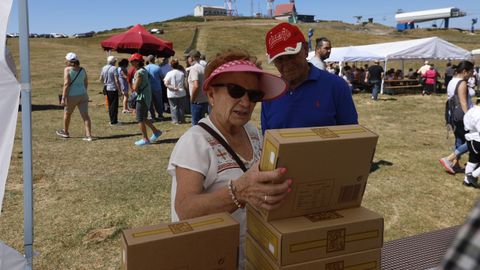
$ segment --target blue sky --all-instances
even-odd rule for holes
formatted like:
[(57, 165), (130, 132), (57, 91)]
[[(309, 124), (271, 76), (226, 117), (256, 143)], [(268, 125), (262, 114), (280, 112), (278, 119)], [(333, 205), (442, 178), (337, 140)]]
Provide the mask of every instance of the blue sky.
[[(223, 6), (225, 0), (139, 0), (135, 1), (89, 0), (68, 1), (64, 0), (37, 0), (28, 2), (30, 33), (58, 33), (71, 34), (79, 32), (98, 31), (124, 27), (139, 23), (143, 24), (157, 21), (161, 21), (193, 13), (193, 9), (197, 4), (208, 5), (218, 5)], [(336, 1), (296, 0), (297, 11), (301, 14), (315, 15), (315, 19), (326, 20), (339, 20), (350, 23), (356, 22), (355, 16), (363, 16), (363, 20), (372, 17), (376, 22), (391, 26), (396, 26), (394, 16), (397, 9), (402, 9), (407, 12), (428, 9), (435, 9), (455, 6), (468, 13), (466, 17), (450, 20), (450, 27), (470, 29), (472, 18), (480, 18), (480, 5), (478, 0), (457, 0), (453, 1), (441, 0), (403, 1), (373, 0), (350, 0)], [(267, 0), (237, 0), (238, 13), (246, 16), (252, 14), (252, 6), (254, 12), (266, 13), (267, 7)], [(14, 0), (12, 12), (7, 32), (18, 32), (18, 17), (17, 12), (18, 0)], [(420, 27), (430, 27), (433, 22), (421, 23)], [(288, 3), (288, 0), (276, 0), (274, 4)], [(436, 24), (441, 26), (442, 22), (438, 20)], [(480, 20), (476, 27), (480, 30)]]

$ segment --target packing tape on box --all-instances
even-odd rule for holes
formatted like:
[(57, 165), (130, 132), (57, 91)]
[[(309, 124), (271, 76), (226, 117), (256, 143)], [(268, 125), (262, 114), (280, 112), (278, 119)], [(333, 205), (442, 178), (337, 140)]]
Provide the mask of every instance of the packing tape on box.
[(215, 219), (211, 219), (198, 222), (191, 223), (185, 222), (174, 223), (169, 225), (167, 227), (160, 229), (145, 231), (131, 234), (133, 235), (131, 236), (135, 238), (149, 236), (158, 234), (169, 233), (177, 234), (192, 231), (196, 228), (218, 223), (223, 223), (225, 219), (221, 218), (213, 218)]
[(353, 134), (362, 133), (367, 131), (361, 128), (356, 128), (336, 130), (332, 130), (328, 128), (311, 128), (313, 129), (302, 131), (283, 131), (279, 132), (279, 135), (283, 138), (296, 138), (305, 137), (318, 136), (322, 138), (333, 138), (341, 136), (339, 135)]

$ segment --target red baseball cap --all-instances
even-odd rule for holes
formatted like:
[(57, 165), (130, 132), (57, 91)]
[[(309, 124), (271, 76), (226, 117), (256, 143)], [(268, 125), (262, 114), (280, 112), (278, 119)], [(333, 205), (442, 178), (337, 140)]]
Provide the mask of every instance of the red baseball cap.
[(289, 55), (296, 54), (300, 51), (302, 47), (302, 43), (305, 42), (305, 38), (303, 34), (298, 27), (285, 22), (284, 22), (277, 25), (267, 32), (265, 43), (266, 41), (267, 56), (268, 62), (271, 63), (276, 58), (283, 55)]
[(134, 55), (133, 53), (129, 59), (127, 59), (131, 62), (134, 61), (138, 61), (143, 62), (144, 60), (142, 55), (138, 53), (134, 53)]
[(259, 75), (259, 89), (266, 94), (262, 100), (270, 100), (275, 98), (279, 96), (284, 93), (287, 89), (287, 83), (284, 79), (277, 76), (269, 73), (258, 68), (255, 64), (250, 61), (246, 60), (232, 60), (234, 61), (227, 62), (216, 68), (204, 82), (203, 85), (203, 90), (206, 91), (211, 81), (220, 74), (230, 72), (248, 72), (255, 73)]

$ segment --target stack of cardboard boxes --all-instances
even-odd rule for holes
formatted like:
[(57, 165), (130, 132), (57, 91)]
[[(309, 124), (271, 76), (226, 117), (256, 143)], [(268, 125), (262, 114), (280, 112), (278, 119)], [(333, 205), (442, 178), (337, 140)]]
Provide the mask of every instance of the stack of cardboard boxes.
[(270, 211), (255, 208), (249, 205), (247, 209), (246, 269), (287, 269), (292, 270), (323, 269), (330, 270), (353, 269), (380, 269), (381, 248), (383, 244), (383, 219), (381, 215), (360, 206), (366, 186), (378, 138), (376, 134), (359, 125), (308, 128), (266, 130), (260, 170), (272, 170), (279, 167), (287, 167), (287, 177), (293, 179), (292, 191), (280, 208)]

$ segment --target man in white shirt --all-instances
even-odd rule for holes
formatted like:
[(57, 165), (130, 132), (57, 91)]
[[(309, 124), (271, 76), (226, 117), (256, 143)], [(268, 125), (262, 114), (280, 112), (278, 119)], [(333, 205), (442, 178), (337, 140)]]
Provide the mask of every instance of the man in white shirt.
[(204, 78), (204, 69), (206, 68), (199, 63), (200, 59), (200, 53), (196, 50), (192, 50), (189, 54), (188, 60), (190, 65), (188, 76), (188, 81), (190, 98), (191, 108), (192, 126), (196, 125), (200, 119), (202, 119), (208, 112), (208, 99), (203, 90), (202, 90)]
[(426, 72), (430, 69), (430, 66), (429, 61), (425, 61), (423, 66), (420, 67), (417, 72), (420, 76), (423, 76), (425, 73)]
[(326, 66), (324, 60), (328, 58), (329, 58), (331, 51), (332, 48), (330, 40), (329, 41), (326, 37), (316, 38), (315, 55), (308, 61), (311, 63), (316, 67), (322, 70), (326, 70)]

